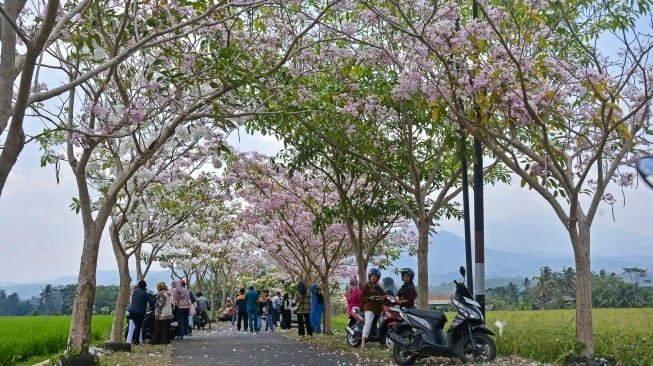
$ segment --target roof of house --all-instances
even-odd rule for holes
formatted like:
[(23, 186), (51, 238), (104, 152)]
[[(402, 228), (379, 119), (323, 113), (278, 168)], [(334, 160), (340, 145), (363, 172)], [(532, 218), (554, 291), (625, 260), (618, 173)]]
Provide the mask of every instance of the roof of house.
[(450, 304), (451, 302), (451, 294), (447, 293), (439, 293), (437, 294), (429, 294), (428, 304), (433, 305), (446, 304)]

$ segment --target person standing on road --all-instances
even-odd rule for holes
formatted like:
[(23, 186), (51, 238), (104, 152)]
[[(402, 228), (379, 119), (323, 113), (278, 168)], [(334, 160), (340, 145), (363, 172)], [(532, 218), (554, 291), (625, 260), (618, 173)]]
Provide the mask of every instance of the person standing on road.
[(258, 292), (254, 289), (254, 285), (250, 284), (248, 287), (248, 290), (245, 294), (245, 298), (247, 313), (248, 323), (251, 333), (258, 332), (257, 326), (258, 304), (258, 300), (259, 296)]
[(281, 300), (280, 298), (281, 294), (280, 292), (276, 292), (275, 296), (273, 296), (272, 300), (271, 313), (272, 314), (268, 315), (272, 317), (272, 323), (271, 330), (274, 331), (274, 330), (277, 325), (278, 320), (279, 322), (279, 315)]
[(137, 285), (137, 287), (132, 293), (129, 310), (130, 316), (134, 323), (134, 331), (131, 339), (131, 343), (137, 345), (141, 343), (141, 332), (146, 311), (148, 305), (153, 306), (155, 305), (155, 298), (147, 292), (146, 288), (147, 284), (144, 280), (140, 280)]
[(281, 321), (280, 325), (281, 329), (291, 329), (291, 302), (288, 293), (285, 293), (283, 296), (280, 307), (281, 311)]
[(188, 323), (187, 335), (192, 336), (192, 331), (194, 324), (194, 318), (196, 314), (196, 297), (189, 285), (187, 288), (185, 279), (181, 279), (181, 285), (185, 288), (189, 295), (190, 299), (190, 305), (188, 309), (189, 311), (187, 325)]
[(324, 299), (321, 288), (315, 284), (311, 286), (311, 310), (310, 317), (311, 325), (313, 329), (316, 334), (321, 334), (321, 327), (322, 319), (325, 308)]
[(313, 337), (313, 330), (310, 322), (311, 302), (311, 298), (307, 288), (304, 282), (300, 280), (297, 285), (297, 292), (295, 296), (295, 302), (298, 325), (298, 334), (303, 340), (305, 333), (305, 327), (309, 336)]
[(175, 279), (172, 283), (172, 302), (176, 309), (175, 318), (178, 323), (178, 337), (183, 340), (186, 335), (190, 333), (188, 320), (189, 314), (189, 309), (191, 305), (191, 299), (188, 290), (182, 286), (181, 281)]
[(241, 288), (237, 297), (236, 298), (236, 303), (238, 315), (237, 322), (237, 329), (240, 333), (241, 327), (241, 322), (242, 320), (244, 332), (248, 332), (248, 320), (247, 305), (245, 297), (245, 289)]
[(155, 312), (155, 318), (154, 331), (151, 339), (150, 344), (169, 344), (171, 339), (170, 328), (170, 322), (173, 317), (171, 296), (168, 290), (168, 288), (165, 282), (159, 282), (157, 285), (157, 290)]
[(381, 276), (381, 271), (377, 268), (371, 268), (368, 273), (368, 281), (363, 286), (360, 296), (361, 308), (365, 314), (365, 323), (363, 328), (361, 348), (364, 348), (366, 344), (366, 340), (372, 330), (376, 331), (376, 324), (380, 315), (382, 310), (382, 306), (381, 302), (376, 301), (375, 297), (385, 295), (384, 291), (378, 283)]
[(233, 296), (234, 301), (232, 301), (228, 296), (227, 301), (227, 303), (231, 305), (230, 312), (232, 317), (231, 322), (232, 326), (237, 324), (236, 323), (238, 318), (238, 307), (235, 301), (238, 295), (234, 295), (236, 296)]

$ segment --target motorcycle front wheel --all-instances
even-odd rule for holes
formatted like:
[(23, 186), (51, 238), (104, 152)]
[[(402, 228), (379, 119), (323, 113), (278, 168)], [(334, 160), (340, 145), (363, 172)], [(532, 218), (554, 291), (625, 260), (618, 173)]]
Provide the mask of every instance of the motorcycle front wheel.
[(476, 348), (474, 349), (472, 344), (472, 340), (469, 335), (464, 336), (456, 346), (456, 353), (463, 363), (490, 362), (496, 357), (496, 346), (493, 340), (488, 335), (481, 333), (472, 334)]
[[(405, 366), (414, 364), (417, 360), (417, 356), (409, 352), (400, 345), (394, 342), (393, 353), (394, 362), (401, 366)], [(403, 329), (398, 335), (407, 341), (413, 338), (415, 332), (411, 329)]]
[(348, 332), (346, 332), (347, 336), (347, 344), (352, 347), (359, 347), (362, 341), (358, 338)]

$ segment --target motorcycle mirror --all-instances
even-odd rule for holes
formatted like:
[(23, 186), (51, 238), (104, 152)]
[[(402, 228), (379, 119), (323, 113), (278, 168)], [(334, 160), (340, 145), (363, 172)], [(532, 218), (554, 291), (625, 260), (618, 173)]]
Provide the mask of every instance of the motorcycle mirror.
[(466, 273), (465, 267), (464, 266), (460, 266), (460, 273), (463, 278), (465, 277)]
[(653, 156), (648, 156), (640, 159), (636, 164), (637, 170), (647, 184), (648, 185), (653, 188)]

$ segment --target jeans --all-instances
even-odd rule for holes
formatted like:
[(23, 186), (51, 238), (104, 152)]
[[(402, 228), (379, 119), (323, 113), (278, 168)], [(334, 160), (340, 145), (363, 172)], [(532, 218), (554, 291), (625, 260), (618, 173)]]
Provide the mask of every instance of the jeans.
[(178, 335), (181, 339), (190, 332), (189, 323), (188, 324), (189, 308), (177, 308), (176, 311), (175, 317), (178, 323)]
[(269, 330), (274, 331), (278, 317), (278, 310), (274, 309), (272, 309), (270, 313), (268, 315), (266, 322), (266, 330)]
[(257, 326), (257, 317), (258, 313), (257, 309), (256, 309), (249, 311), (248, 309), (248, 320), (249, 328), (252, 333), (256, 331), (258, 331)]

